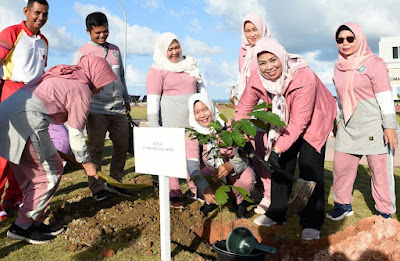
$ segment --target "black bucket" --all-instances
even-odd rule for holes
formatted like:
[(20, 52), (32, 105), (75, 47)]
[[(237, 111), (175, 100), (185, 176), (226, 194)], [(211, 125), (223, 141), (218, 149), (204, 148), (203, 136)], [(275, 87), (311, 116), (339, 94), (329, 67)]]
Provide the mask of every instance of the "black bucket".
[(250, 261), (248, 260), (255, 261), (264, 261), (264, 258), (266, 253), (264, 251), (256, 250), (258, 249), (253, 250), (251, 254), (235, 254), (228, 251), (226, 247), (226, 240), (222, 240), (224, 241), (217, 241), (212, 245), (212, 249), (217, 253), (218, 260), (221, 261)]

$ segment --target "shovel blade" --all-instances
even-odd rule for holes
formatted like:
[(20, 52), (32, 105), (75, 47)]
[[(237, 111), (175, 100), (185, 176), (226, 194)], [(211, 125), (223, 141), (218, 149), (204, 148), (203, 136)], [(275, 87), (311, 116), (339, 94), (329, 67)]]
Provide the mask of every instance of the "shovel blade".
[(291, 194), (288, 201), (288, 211), (293, 214), (299, 213), (299, 212), (305, 208), (315, 188), (316, 184), (316, 182), (312, 181), (308, 181), (301, 179), (297, 179), (294, 184), (292, 189), (292, 193)]

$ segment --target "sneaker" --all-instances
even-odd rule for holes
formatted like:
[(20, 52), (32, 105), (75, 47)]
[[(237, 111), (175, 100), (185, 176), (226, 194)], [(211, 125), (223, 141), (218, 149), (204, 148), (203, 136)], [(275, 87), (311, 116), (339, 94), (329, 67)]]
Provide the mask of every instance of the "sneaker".
[(2, 221), (8, 218), (8, 216), (7, 212), (0, 207), (0, 211), (1, 209), (0, 214), (0, 221)]
[(110, 192), (121, 196), (128, 197), (133, 197), (134, 195), (133, 193), (123, 188), (121, 188), (108, 184), (106, 184), (105, 187), (106, 190)]
[[(260, 216), (255, 219), (254, 218), (254, 223), (258, 225), (263, 226), (269, 227), (277, 224), (277, 222), (276, 222), (265, 215), (262, 215)], [(283, 225), (285, 223), (284, 221)]]
[(248, 203), (245, 201), (244, 201), (238, 205), (237, 206), (236, 211), (236, 215), (238, 219), (247, 218), (249, 217), (249, 214), (247, 208), (248, 207)]
[(265, 197), (264, 196), (258, 206), (254, 209), (254, 212), (257, 214), (265, 214), (268, 209), (270, 205), (270, 200)]
[(211, 212), (219, 206), (215, 204), (210, 204), (206, 202), (205, 202), (201, 208), (200, 209), (201, 212), (203, 213), (204, 217), (207, 217), (210, 212)]
[(380, 213), (381, 216), (386, 219), (392, 218), (392, 215), (390, 214), (384, 213)]
[(107, 199), (109, 195), (108, 191), (103, 189), (103, 190), (98, 191), (98, 192), (93, 194), (93, 198), (97, 201), (101, 201)]
[(52, 226), (42, 223), (36, 228), (38, 228), (40, 232), (46, 235), (56, 236), (56, 235), (60, 234), (64, 231), (64, 227), (61, 225), (56, 225)]
[(353, 215), (354, 214), (351, 204), (340, 204), (335, 202), (334, 205), (335, 203), (334, 209), (328, 213), (327, 218), (328, 218), (335, 221), (342, 220), (344, 217)]
[(321, 231), (316, 229), (308, 228), (306, 228), (302, 230), (302, 240), (312, 240), (319, 239)]
[(170, 203), (171, 207), (178, 208), (183, 208), (184, 206), (184, 204), (181, 198), (179, 197), (170, 197)]
[(40, 232), (40, 231), (37, 227), (31, 226), (27, 229), (25, 230), (21, 228), (14, 223), (13, 223), (11, 227), (8, 229), (7, 233), (7, 237), (12, 238), (10, 239), (22, 240), (26, 241), (32, 244), (41, 244), (50, 242), (50, 241), (56, 237), (49, 235), (45, 235), (45, 234)]

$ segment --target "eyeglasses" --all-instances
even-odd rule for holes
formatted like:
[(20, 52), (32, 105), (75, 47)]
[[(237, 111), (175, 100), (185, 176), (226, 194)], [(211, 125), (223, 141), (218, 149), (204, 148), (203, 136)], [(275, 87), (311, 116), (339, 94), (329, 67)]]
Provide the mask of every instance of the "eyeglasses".
[(348, 37), (344, 38), (340, 37), (336, 39), (336, 41), (338, 44), (342, 44), (346, 38), (346, 40), (348, 43), (353, 43), (355, 39), (355, 37), (353, 36), (346, 36)]

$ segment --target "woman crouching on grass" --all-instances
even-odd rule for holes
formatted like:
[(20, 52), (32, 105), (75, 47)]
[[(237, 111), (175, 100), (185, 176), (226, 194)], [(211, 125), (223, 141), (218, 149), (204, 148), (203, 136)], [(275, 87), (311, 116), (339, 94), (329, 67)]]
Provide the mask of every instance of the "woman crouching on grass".
[(104, 86), (116, 80), (116, 77), (107, 61), (103, 57), (83, 56), (76, 66), (59, 65), (51, 68), (40, 77), (34, 79), (0, 104), (0, 156), (8, 160), (24, 196), (23, 205), (19, 210), (19, 215), (17, 219), (7, 231), (7, 236), (13, 239), (24, 240), (32, 244), (40, 244), (48, 242), (64, 230), (62, 225), (54, 226), (45, 225), (41, 220), (47, 206), (54, 195), (63, 173), (63, 163), (50, 137), (48, 128), (49, 123), (58, 124), (64, 124), (68, 119), (69, 131), (69, 137), (71, 148), (78, 162), (81, 162), (87, 176), (98, 178), (96, 167), (90, 160), (83, 131), (85, 127), (91, 104), (92, 95), (100, 92)]
[[(251, 168), (238, 155), (236, 150), (232, 148), (217, 148), (216, 142), (210, 142), (201, 146), (198, 139), (191, 139), (188, 135), (186, 138), (186, 149), (187, 165), (190, 177), (194, 180), (198, 193), (204, 196), (205, 203), (201, 209), (205, 216), (216, 207), (215, 194), (216, 189), (220, 186), (221, 179), (234, 186), (240, 187), (250, 192), (253, 190), (255, 181), (255, 174)], [(218, 121), (225, 127), (225, 123), (219, 116), (219, 112), (207, 95), (198, 93), (191, 96), (188, 101), (189, 111), (189, 122), (190, 126), (200, 133), (206, 135), (210, 134), (213, 130), (210, 126), (211, 122)], [(238, 218), (248, 217), (248, 213), (247, 209), (248, 205), (240, 193), (233, 189), (236, 200), (236, 204), (235, 211)], [(210, 176), (214, 179), (215, 185), (210, 185), (205, 176)], [(216, 150), (220, 150), (222, 158), (216, 156)]]

